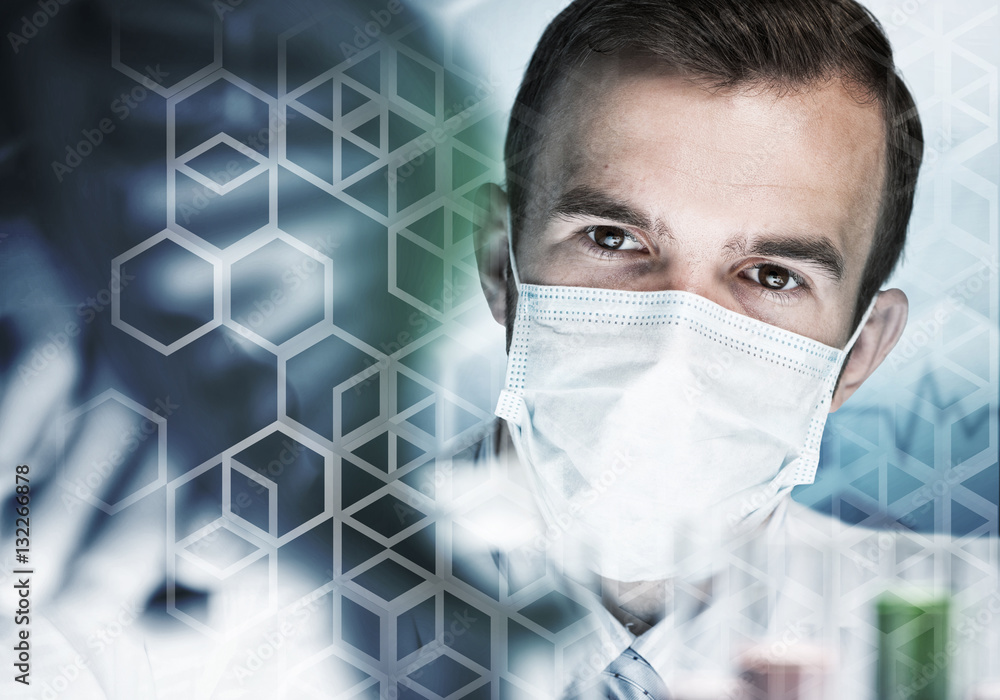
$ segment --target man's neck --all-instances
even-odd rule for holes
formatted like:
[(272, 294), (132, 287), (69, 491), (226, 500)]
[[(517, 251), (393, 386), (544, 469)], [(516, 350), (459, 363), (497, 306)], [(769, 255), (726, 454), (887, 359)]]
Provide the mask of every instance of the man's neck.
[(645, 633), (666, 616), (671, 597), (666, 580), (631, 582), (621, 582), (601, 577), (601, 596), (604, 607), (624, 626), (637, 636)]

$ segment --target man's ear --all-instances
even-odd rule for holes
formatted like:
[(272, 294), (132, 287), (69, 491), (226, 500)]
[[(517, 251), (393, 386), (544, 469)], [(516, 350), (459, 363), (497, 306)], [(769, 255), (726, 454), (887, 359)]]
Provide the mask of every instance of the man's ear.
[(497, 184), (485, 184), (477, 190), (475, 200), (474, 244), (481, 284), (492, 315), (499, 324), (506, 326), (506, 314), (509, 260), (507, 237), (507, 214), (508, 200), (503, 190)]
[(831, 402), (830, 413), (834, 412), (850, 397), (884, 360), (900, 338), (906, 323), (908, 312), (908, 299), (900, 289), (890, 289), (880, 293), (874, 307), (851, 352)]

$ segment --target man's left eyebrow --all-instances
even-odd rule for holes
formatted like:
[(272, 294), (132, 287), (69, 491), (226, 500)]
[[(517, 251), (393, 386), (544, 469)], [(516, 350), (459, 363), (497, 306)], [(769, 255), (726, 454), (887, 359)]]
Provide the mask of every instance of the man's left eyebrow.
[(614, 221), (646, 231), (660, 231), (666, 227), (653, 221), (637, 208), (626, 202), (586, 186), (581, 186), (573, 189), (559, 197), (550, 211), (549, 218), (593, 217)]
[(766, 257), (776, 257), (803, 261), (822, 269), (836, 282), (843, 280), (845, 264), (843, 256), (833, 243), (825, 237), (807, 238), (794, 236), (785, 236), (761, 238), (751, 241), (748, 246), (742, 242), (730, 244), (726, 247), (742, 255), (756, 255)]

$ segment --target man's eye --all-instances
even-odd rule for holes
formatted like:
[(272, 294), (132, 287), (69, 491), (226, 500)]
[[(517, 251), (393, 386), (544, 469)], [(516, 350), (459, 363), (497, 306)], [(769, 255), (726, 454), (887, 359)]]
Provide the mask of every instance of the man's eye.
[(586, 230), (589, 238), (599, 246), (608, 250), (637, 250), (643, 247), (634, 235), (620, 228), (609, 226), (592, 226)]
[(747, 270), (748, 277), (768, 290), (785, 291), (801, 286), (796, 274), (785, 268), (771, 264), (763, 264), (752, 267)]

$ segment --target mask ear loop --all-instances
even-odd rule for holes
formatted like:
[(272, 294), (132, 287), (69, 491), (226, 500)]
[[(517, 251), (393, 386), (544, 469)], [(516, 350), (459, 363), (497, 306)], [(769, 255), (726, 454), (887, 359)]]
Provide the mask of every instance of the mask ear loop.
[(850, 352), (860, 336), (869, 318), (873, 311), (880, 294), (880, 292), (876, 292), (848, 342), (843, 349), (845, 357)]
[(514, 254), (513, 239), (513, 234), (511, 222), (511, 216), (509, 207), (505, 207), (505, 213), (506, 217), (505, 224), (506, 222), (507, 245), (510, 265), (516, 289), (520, 291), (521, 283)]
[(860, 320), (851, 337), (841, 352), (842, 352), (839, 369), (831, 391), (831, 396), (836, 389), (845, 370), (851, 352), (875, 307), (880, 292), (876, 292), (867, 309)]

